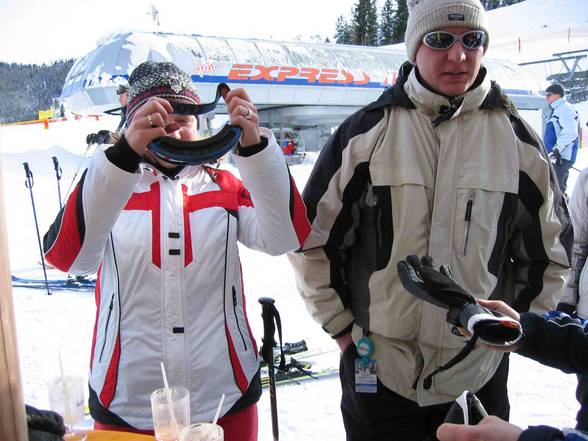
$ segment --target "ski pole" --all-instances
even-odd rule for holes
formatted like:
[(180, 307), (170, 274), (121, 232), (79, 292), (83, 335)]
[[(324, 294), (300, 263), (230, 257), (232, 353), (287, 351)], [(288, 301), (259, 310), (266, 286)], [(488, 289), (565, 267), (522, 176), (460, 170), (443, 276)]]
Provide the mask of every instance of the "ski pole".
[(57, 181), (58, 196), (59, 200), (59, 204), (60, 210), (62, 207), (62, 203), (60, 187), (60, 182), (62, 175), (62, 170), (59, 165), (59, 162), (56, 156), (53, 156), (52, 158)]
[(42, 265), (47, 294), (51, 295), (49, 288), (47, 276), (43, 250), (42, 248), (39, 230), (34, 199), (32, 187), (34, 186), (34, 180), (33, 175), (31, 171), (27, 162), (24, 162), (23, 164), (25, 171), (26, 176), (25, 185), (29, 190), (30, 194), (33, 211), (35, 225)]
[(273, 441), (279, 441), (279, 436), (275, 376), (273, 351), (275, 327), (274, 320), (277, 325), (280, 342), (281, 359), (278, 369), (285, 369), (285, 361), (282, 346), (282, 342), (281, 321), (277, 310), (274, 304), (275, 302), (273, 298), (265, 297), (257, 299), (262, 306), (262, 316), (264, 327), (264, 331), (263, 342), (261, 352), (263, 360), (267, 363), (269, 384), (272, 423)]

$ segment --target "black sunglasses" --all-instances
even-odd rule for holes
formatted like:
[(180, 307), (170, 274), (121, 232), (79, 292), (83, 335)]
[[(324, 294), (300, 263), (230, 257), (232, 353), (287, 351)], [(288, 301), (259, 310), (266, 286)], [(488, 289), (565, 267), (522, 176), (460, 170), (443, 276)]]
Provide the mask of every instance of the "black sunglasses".
[(487, 39), (486, 31), (478, 30), (473, 30), (460, 34), (455, 34), (445, 31), (436, 31), (428, 33), (424, 36), (422, 42), (427, 46), (435, 50), (446, 50), (452, 47), (456, 41), (460, 41), (466, 49), (475, 50), (484, 45)]
[(205, 114), (210, 112), (214, 110), (217, 106), (219, 100), (222, 96), (224, 98), (230, 90), (229, 86), (224, 83), (220, 83), (217, 87), (216, 95), (214, 101), (208, 103), (200, 104), (195, 104), (175, 102), (170, 102), (173, 109), (171, 113), (175, 114), (184, 115), (191, 115), (195, 116)]

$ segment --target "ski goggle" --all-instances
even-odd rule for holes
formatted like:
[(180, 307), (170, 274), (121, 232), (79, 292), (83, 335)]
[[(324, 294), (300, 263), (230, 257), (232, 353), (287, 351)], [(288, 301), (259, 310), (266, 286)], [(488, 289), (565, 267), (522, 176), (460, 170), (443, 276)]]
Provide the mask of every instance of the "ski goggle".
[(478, 30), (474, 30), (459, 34), (455, 34), (445, 31), (436, 31), (428, 33), (424, 36), (422, 42), (431, 49), (438, 50), (446, 50), (452, 47), (455, 42), (459, 40), (466, 49), (473, 50), (478, 49), (484, 45), (487, 39), (486, 31)]
[(174, 114), (185, 115), (191, 115), (196, 116), (205, 114), (210, 112), (214, 110), (217, 106), (218, 102), (220, 98), (225, 96), (230, 91), (230, 87), (225, 83), (220, 83), (217, 87), (215, 98), (212, 102), (201, 104), (195, 104), (176, 102), (170, 102), (174, 111), (170, 112)]
[[(198, 165), (213, 162), (220, 158), (236, 146), (240, 139), (242, 132), (242, 127), (226, 124), (216, 133), (210, 137), (193, 141), (187, 141), (165, 136), (153, 140), (148, 147), (151, 152), (160, 159), (176, 165)], [(198, 116), (211, 112), (216, 108), (220, 97), (224, 97), (230, 89), (224, 82), (217, 86), (216, 96), (213, 102), (202, 104), (192, 104), (171, 102), (174, 114)]]

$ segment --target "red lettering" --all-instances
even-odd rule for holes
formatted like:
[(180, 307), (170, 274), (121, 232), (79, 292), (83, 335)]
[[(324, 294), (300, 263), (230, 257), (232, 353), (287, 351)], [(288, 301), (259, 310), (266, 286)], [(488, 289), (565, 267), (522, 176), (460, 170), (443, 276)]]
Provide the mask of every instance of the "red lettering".
[(354, 78), (352, 74), (348, 71), (344, 69), (340, 71), (343, 74), (344, 78), (336, 82), (339, 84), (349, 84), (353, 82), (354, 80)]
[(321, 73), (319, 77), (319, 82), (322, 83), (332, 84), (337, 82), (337, 78), (339, 73), (339, 71), (335, 69), (322, 69)]
[(317, 78), (320, 72), (318, 69), (314, 68), (307, 68), (305, 67), (300, 70), (300, 72), (299, 76), (302, 78), (307, 78), (307, 82), (309, 83), (313, 83), (317, 82)]
[(363, 73), (363, 78), (362, 80), (358, 80), (354, 82), (354, 84), (359, 85), (364, 85), (369, 83), (370, 79), (368, 75), (364, 72)]
[(231, 70), (228, 75), (229, 80), (241, 81), (245, 81), (250, 80), (251, 70), (253, 66), (250, 64), (234, 64)]
[(273, 70), (277, 70), (280, 68), (277, 66), (273, 66), (267, 67), (260, 65), (255, 65), (255, 70), (256, 68), (259, 72), (260, 73), (250, 78), (254, 81), (262, 79), (264, 80), (271, 81), (275, 81), (275, 78), (271, 76), (270, 72), (275, 71)]
[(295, 76), (299, 73), (299, 69), (298, 69), (294, 67), (286, 66), (281, 66), (277, 78), (278, 83), (279, 82), (284, 82), (286, 78)]

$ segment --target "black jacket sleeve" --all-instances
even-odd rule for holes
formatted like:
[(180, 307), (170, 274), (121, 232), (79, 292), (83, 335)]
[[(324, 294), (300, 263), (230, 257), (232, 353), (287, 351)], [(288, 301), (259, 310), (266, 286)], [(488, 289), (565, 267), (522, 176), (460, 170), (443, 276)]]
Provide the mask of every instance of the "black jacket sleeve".
[(532, 313), (521, 313), (521, 322), (523, 329), (522, 347), (517, 352), (522, 355), (544, 364), (561, 370), (567, 373), (574, 373), (588, 376), (588, 321), (570, 317), (566, 314), (558, 311), (553, 311), (542, 316)]
[(559, 430), (555, 428), (549, 426), (545, 426), (531, 426), (527, 429), (522, 432), (517, 441), (563, 441), (565, 438), (564, 434)]

